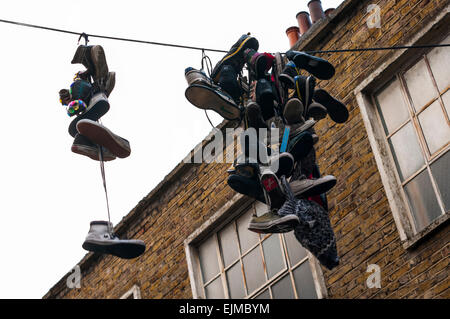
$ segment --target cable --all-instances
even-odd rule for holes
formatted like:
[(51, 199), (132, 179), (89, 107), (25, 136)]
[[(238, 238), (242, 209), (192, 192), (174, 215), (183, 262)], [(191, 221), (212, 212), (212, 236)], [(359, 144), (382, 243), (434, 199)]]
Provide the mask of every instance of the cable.
[[(133, 39), (109, 36), (89, 34), (82, 32), (77, 32), (54, 28), (7, 20), (0, 19), (0, 22), (5, 23), (28, 27), (41, 29), (45, 30), (77, 35), (82, 36), (99, 38), (112, 40), (125, 41), (130, 42), (147, 44), (164, 46), (188, 49), (206, 51), (226, 53), (229, 51), (222, 50), (203, 48), (199, 47), (182, 45), (157, 42)], [(381, 48), (364, 48), (348, 49), (326, 50), (302, 51), (309, 54), (332, 53), (353, 52), (363, 52), (367, 51), (388, 50), (413, 49), (427, 48), (442, 47), (449, 47), (450, 44), (432, 44), (428, 45), (406, 46), (379, 47)]]

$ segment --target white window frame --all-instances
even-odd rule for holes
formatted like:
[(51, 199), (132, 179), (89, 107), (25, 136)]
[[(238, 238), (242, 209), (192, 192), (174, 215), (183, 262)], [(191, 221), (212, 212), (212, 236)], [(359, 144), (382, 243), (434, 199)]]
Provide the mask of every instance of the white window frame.
[(139, 286), (135, 285), (134, 284), (130, 290), (129, 290), (119, 298), (122, 299), (131, 299), (128, 297), (133, 296), (132, 300), (133, 299), (141, 299), (141, 295)]
[[(205, 222), (184, 241), (185, 250), (192, 293), (194, 299), (205, 299), (204, 291), (202, 287), (202, 283), (199, 256), (197, 245), (205, 239), (219, 230), (242, 214), (254, 201), (240, 194), (237, 194)], [(315, 289), (318, 299), (327, 298), (327, 291), (322, 270), (318, 261), (308, 250), (307, 256), (311, 271), (315, 286)], [(251, 299), (261, 291), (253, 292), (250, 296)], [(303, 263), (301, 260), (298, 264)]]
[[(368, 137), (376, 162), (399, 235), (405, 249), (415, 246), (420, 240), (428, 235), (437, 228), (445, 223), (449, 218), (449, 212), (440, 216), (424, 229), (418, 232), (415, 229), (415, 224), (406, 198), (402, 189), (396, 166), (389, 147), (379, 113), (372, 99), (374, 92), (388, 81), (412, 60), (416, 60), (420, 55), (417, 49), (408, 49), (406, 50), (398, 50), (377, 69), (364, 80), (354, 91), (363, 121), (367, 131)], [(439, 33), (439, 29), (448, 32), (445, 26), (450, 21), (449, 4), (435, 19), (414, 36), (414, 38), (406, 44), (407, 46), (437, 42), (436, 38), (433, 34)]]

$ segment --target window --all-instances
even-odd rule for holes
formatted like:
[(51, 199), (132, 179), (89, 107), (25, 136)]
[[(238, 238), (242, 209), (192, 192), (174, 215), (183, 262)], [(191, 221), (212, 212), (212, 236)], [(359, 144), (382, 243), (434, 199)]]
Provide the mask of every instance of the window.
[(141, 296), (139, 287), (136, 285), (135, 284), (132, 288), (119, 298), (122, 299), (141, 299)]
[(321, 298), (325, 295), (322, 283), (315, 279), (321, 277), (320, 268), (312, 255), (305, 250), (295, 238), (293, 232), (282, 234), (258, 234), (250, 231), (246, 228), (253, 213), (260, 215), (266, 212), (266, 205), (258, 202), (252, 204), (243, 212), (209, 235), (199, 243), (191, 247), (196, 252), (194, 257), (198, 260), (197, 275), (197, 295), (202, 298), (229, 298), (233, 299), (248, 298), (263, 298), (282, 299), (293, 298), (306, 299)]
[[(392, 212), (405, 249), (411, 247), (447, 221), (450, 215), (450, 105), (450, 74), (449, 70), (450, 50), (446, 47), (437, 47), (427, 51), (409, 50), (396, 52), (355, 89), (355, 93), (368, 136)], [(435, 38), (448, 32), (444, 22), (447, 12), (442, 12), (433, 22), (423, 28), (408, 45), (431, 43), (450, 43), (450, 35), (440, 41)]]
[[(396, 165), (397, 172), (413, 219), (415, 232), (419, 232), (429, 225), (436, 219), (450, 210), (450, 154), (449, 150), (450, 136), (450, 123), (449, 119), (450, 99), (450, 75), (448, 65), (450, 58), (450, 49), (437, 47), (423, 57), (405, 72), (398, 74), (384, 87), (375, 93), (374, 97), (384, 129), (386, 138)], [(450, 36), (444, 42), (450, 41)]]

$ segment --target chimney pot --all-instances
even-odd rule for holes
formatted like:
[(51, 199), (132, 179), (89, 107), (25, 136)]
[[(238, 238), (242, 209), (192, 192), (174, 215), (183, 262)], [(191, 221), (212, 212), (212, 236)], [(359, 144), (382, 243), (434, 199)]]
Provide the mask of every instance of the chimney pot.
[(308, 31), (312, 24), (311, 22), (309, 13), (305, 11), (300, 11), (302, 12), (297, 13), (296, 17), (299, 27), (300, 31), (300, 35), (302, 35)]
[(320, 0), (311, 0), (310, 2), (309, 0), (308, 7), (310, 12), (311, 18), (313, 24), (319, 20), (325, 17), (325, 15)]
[(290, 47), (293, 47), (300, 37), (300, 31), (298, 27), (296, 26), (290, 26), (286, 31), (287, 36), (288, 36)]

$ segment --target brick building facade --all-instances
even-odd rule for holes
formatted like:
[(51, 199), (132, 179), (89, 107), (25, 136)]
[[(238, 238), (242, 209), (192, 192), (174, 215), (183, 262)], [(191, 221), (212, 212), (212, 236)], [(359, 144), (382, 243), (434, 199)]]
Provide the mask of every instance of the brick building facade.
[[(44, 298), (206, 298), (210, 297), (335, 298), (450, 298), (449, 261), (450, 161), (449, 126), (450, 104), (449, 48), (434, 48), (321, 54), (336, 66), (336, 75), (331, 81), (319, 81), (318, 85), (345, 103), (351, 115), (346, 124), (336, 124), (327, 118), (314, 127), (321, 140), (315, 145), (321, 173), (335, 175), (339, 182), (328, 194), (331, 223), (336, 234), (340, 265), (331, 271), (324, 268), (288, 234), (259, 237), (245, 229), (248, 216), (261, 210), (261, 205), (233, 191), (226, 183), (228, 163), (190, 164), (183, 161), (125, 217), (114, 230), (119, 236), (144, 240), (148, 250), (138, 259), (126, 260), (89, 253), (79, 263), (82, 277), (80, 289), (68, 289), (66, 283), (69, 273), (50, 289)], [(448, 0), (346, 0), (330, 15), (313, 24), (293, 47), (298, 50), (329, 50), (437, 43), (449, 43), (450, 14)], [(368, 288), (370, 264), (379, 266), (381, 281), (379, 287)], [(368, 26), (367, 19), (378, 10), (367, 11), (370, 4), (376, 4), (380, 10), (380, 28)], [(190, 156), (213, 139), (211, 134), (191, 152)], [(223, 131), (234, 124), (225, 121), (218, 128)]]

